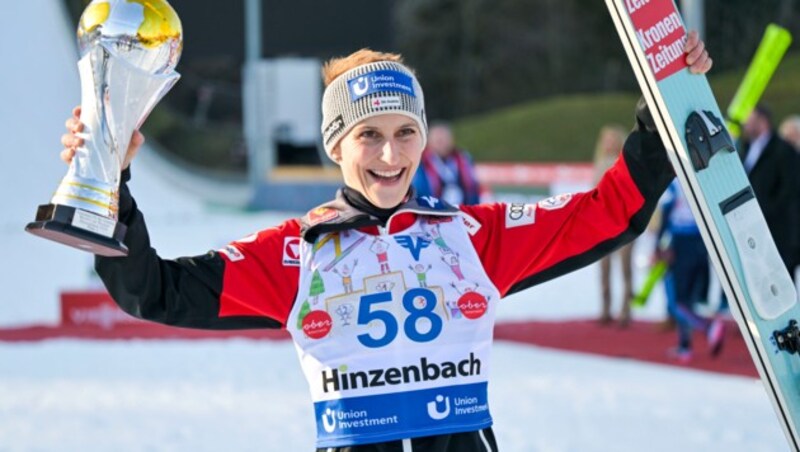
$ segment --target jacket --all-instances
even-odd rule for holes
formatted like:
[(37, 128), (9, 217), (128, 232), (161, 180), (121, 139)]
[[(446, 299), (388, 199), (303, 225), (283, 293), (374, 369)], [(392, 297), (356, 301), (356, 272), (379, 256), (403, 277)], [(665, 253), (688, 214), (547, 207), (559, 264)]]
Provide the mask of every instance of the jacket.
[[(661, 195), (674, 176), (657, 134), (634, 130), (617, 162), (590, 192), (559, 195), (531, 204), (488, 204), (456, 208), (431, 197), (410, 198), (385, 222), (355, 208), (340, 197), (298, 218), (290, 220), (201, 255), (168, 260), (160, 258), (150, 244), (144, 219), (126, 185), (131, 173), (125, 170), (120, 197), (120, 220), (129, 227), (125, 240), (130, 255), (123, 258), (96, 257), (96, 269), (118, 306), (133, 316), (169, 325), (203, 329), (282, 328), (292, 333), (314, 400), (319, 450), (344, 451), (386, 450), (465, 451), (496, 450), (485, 392), (494, 310), (503, 297), (587, 265), (632, 240), (645, 229)], [(372, 415), (377, 408), (389, 410)]]

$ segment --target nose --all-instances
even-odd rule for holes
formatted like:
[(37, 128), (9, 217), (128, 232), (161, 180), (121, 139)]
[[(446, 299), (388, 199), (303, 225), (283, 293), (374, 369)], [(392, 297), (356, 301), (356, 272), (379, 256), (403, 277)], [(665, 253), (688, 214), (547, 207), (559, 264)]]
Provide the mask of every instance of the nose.
[(399, 145), (389, 138), (383, 145), (381, 149), (381, 161), (387, 164), (392, 165), (399, 163)]

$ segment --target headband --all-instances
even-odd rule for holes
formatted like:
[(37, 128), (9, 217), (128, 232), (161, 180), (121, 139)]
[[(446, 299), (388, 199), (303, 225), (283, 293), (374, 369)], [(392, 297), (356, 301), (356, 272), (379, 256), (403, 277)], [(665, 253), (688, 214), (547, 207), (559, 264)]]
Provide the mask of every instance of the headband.
[(392, 113), (405, 115), (417, 122), (422, 136), (423, 147), (427, 140), (427, 125), (425, 117), (423, 91), (413, 72), (400, 63), (389, 61), (379, 61), (356, 67), (342, 74), (332, 81), (325, 90), (322, 101), (322, 132), (324, 148), (329, 157), (333, 148), (355, 125), (367, 118), (383, 114)]

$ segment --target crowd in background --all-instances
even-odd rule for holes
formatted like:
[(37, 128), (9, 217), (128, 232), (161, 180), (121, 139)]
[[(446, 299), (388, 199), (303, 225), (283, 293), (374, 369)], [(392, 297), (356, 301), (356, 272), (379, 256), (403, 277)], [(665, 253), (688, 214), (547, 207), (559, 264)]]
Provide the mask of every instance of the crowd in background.
[[(708, 352), (716, 357), (723, 349), (726, 325), (730, 317), (728, 302), (723, 292), (720, 300), (710, 300), (709, 291), (711, 272), (709, 257), (698, 226), (679, 184), (675, 181), (662, 197), (661, 206), (653, 220), (656, 237), (651, 266), (663, 265), (665, 271), (648, 277), (662, 279), (667, 302), (664, 321), (659, 324), (659, 330), (677, 330), (677, 345), (667, 351), (670, 357), (684, 364), (690, 363), (697, 349), (693, 345), (694, 332), (705, 334)], [(737, 149), (782, 260), (794, 280), (796, 267), (800, 264), (800, 177), (800, 115), (791, 115), (777, 125), (769, 108), (760, 103), (742, 126), (742, 134), (737, 143)], [(417, 195), (438, 197), (452, 204), (476, 204), (489, 199), (489, 190), (477, 179), (470, 153), (457, 147), (450, 125), (443, 122), (433, 122), (430, 127), (429, 141), (413, 183)], [(601, 306), (598, 322), (605, 327), (614, 324), (623, 329), (632, 322), (632, 300), (644, 296), (637, 302), (644, 303), (648, 294), (637, 293), (633, 276), (632, 242), (604, 258), (599, 262)], [(595, 184), (620, 155), (627, 132), (620, 125), (610, 124), (601, 128), (594, 151)], [(613, 265), (618, 266), (622, 279), (622, 289), (618, 296), (619, 304), (615, 314), (612, 275)]]

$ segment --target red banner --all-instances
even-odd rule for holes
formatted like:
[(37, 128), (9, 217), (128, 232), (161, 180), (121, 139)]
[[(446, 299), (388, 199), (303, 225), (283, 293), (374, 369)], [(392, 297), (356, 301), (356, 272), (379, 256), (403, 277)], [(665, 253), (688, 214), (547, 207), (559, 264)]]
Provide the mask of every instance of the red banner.
[(683, 50), (686, 34), (684, 26), (673, 0), (625, 0), (625, 5), (636, 31), (637, 37), (645, 53), (646, 58), (657, 80), (657, 82), (687, 67)]
[(492, 186), (529, 186), (546, 187), (556, 183), (563, 183), (592, 184), (594, 176), (594, 169), (592, 163), (541, 163), (537, 164), (507, 163), (478, 163), (476, 167), (476, 176), (481, 183)]
[(61, 326), (99, 328), (105, 330), (110, 330), (119, 325), (141, 324), (146, 322), (129, 315), (119, 308), (106, 291), (88, 291), (84, 292), (61, 292)]

